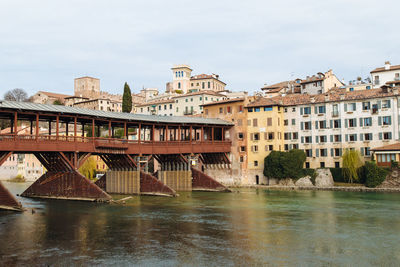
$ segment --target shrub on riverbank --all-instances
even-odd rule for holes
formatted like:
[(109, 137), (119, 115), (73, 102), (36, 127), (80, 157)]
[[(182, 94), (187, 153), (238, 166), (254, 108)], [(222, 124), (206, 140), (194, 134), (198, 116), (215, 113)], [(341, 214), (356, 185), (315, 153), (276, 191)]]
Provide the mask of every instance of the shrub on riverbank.
[(7, 181), (17, 183), (22, 183), (26, 182), (25, 178), (20, 174), (18, 175), (13, 178)]
[(369, 161), (365, 163), (365, 185), (368, 187), (375, 187), (381, 184), (385, 179), (388, 173), (388, 171), (387, 170), (376, 165), (376, 163), (372, 161)]
[(305, 176), (310, 174), (305, 174), (306, 170), (303, 167), (306, 157), (304, 151), (295, 149), (288, 152), (273, 151), (265, 158), (264, 163), (264, 174), (266, 177), (279, 179), (288, 178), (297, 179)]

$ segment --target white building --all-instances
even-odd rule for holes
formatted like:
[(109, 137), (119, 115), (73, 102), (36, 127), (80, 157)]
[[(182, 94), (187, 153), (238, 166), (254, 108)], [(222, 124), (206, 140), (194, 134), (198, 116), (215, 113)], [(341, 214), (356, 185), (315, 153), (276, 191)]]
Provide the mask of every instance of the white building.
[(300, 82), (301, 86), (301, 93), (304, 94), (314, 95), (321, 94), (327, 92), (333, 88), (340, 87), (344, 85), (336, 76), (337, 75), (333, 74), (332, 70), (330, 70), (325, 73), (320, 72), (316, 75), (310, 76), (312, 77), (306, 76), (308, 77)]
[(383, 85), (397, 83), (400, 81), (400, 65), (396, 65), (392, 66), (389, 61), (386, 61), (384, 67), (380, 67), (375, 69), (370, 72), (374, 88), (378, 88), (382, 86)]

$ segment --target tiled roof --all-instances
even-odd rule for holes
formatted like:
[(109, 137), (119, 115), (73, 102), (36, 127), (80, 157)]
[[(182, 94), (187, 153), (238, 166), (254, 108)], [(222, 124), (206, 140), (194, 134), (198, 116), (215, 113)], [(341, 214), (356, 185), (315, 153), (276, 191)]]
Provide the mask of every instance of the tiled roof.
[[(314, 103), (322, 103), (333, 102), (346, 101), (367, 99), (389, 97), (387, 96), (399, 95), (399, 92), (394, 92), (393, 88), (388, 88), (386, 92), (381, 88), (368, 90), (352, 91), (345, 91), (342, 89), (336, 88), (331, 90), (327, 93), (318, 95), (296, 94), (291, 94), (284, 96), (278, 96), (270, 98), (260, 98), (246, 106), (249, 107), (253, 107), (274, 105), (289, 106), (300, 105), (304, 105)], [(400, 90), (397, 86), (395, 89)]]
[(44, 94), (50, 97), (63, 99), (67, 97), (71, 97), (71, 95), (60, 94), (56, 93), (41, 91), (37, 92), (43, 94)]
[(199, 91), (191, 93), (184, 94), (173, 97), (174, 98), (181, 98), (189, 96), (202, 95), (206, 94), (208, 95), (219, 96), (224, 97), (225, 95), (219, 93), (211, 90), (203, 90)]
[(395, 66), (390, 66), (389, 69), (386, 70), (385, 67), (383, 67), (377, 68), (371, 71), (370, 73), (380, 72), (389, 71), (396, 70), (400, 70), (400, 65), (393, 65)]
[(199, 74), (199, 75), (192, 76), (191, 79), (192, 80), (210, 79), (214, 79), (217, 80), (222, 83), (226, 85), (226, 84), (217, 78), (218, 77), (220, 76), (218, 76), (216, 77), (212, 75), (203, 74)]
[(232, 98), (234, 99), (229, 99), (207, 103), (199, 106), (209, 106), (223, 104), (237, 102), (241, 102), (245, 100), (244, 98)]
[(166, 99), (162, 100), (157, 100), (144, 103), (142, 103), (136, 106), (139, 107), (148, 106), (161, 104), (165, 104), (174, 103), (175, 101), (171, 99)]
[(313, 77), (310, 77), (301, 81), (300, 83), (303, 84), (314, 82), (321, 81), (325, 80), (324, 79), (324, 77), (315, 76), (311, 76)]
[(373, 151), (400, 151), (400, 143), (394, 143), (396, 144), (392, 144), (380, 147), (370, 149)]

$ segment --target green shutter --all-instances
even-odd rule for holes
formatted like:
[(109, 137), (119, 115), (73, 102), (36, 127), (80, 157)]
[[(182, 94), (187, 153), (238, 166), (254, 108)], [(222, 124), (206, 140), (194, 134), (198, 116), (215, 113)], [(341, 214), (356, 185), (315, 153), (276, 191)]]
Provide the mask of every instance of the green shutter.
[(379, 133), (379, 140), (382, 140), (382, 133)]
[(333, 135), (330, 135), (330, 142), (333, 142)]
[(360, 137), (360, 141), (363, 141), (363, 134), (361, 132)]
[(347, 104), (344, 104), (344, 111), (347, 112)]
[(378, 125), (381, 126), (382, 124), (382, 118), (380, 115), (378, 118)]
[(333, 126), (333, 120), (330, 120), (330, 127), (332, 130)]
[(360, 123), (360, 127), (364, 126), (363, 125), (363, 118), (359, 118)]

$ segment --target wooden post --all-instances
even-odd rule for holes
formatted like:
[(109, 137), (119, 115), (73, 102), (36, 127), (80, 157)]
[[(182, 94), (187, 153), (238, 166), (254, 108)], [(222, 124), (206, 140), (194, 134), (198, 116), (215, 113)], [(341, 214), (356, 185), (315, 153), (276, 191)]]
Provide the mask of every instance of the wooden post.
[(140, 145), (141, 141), (141, 123), (139, 123), (138, 134), (138, 142)]
[[(51, 120), (49, 120), (49, 126), (48, 130), (49, 128), (48, 135), (51, 136)], [(49, 139), (50, 141), (50, 136)]]
[(68, 140), (69, 132), (69, 121), (66, 121), (66, 134)]
[(95, 121), (96, 120), (92, 119), (92, 137), (94, 141), (95, 133)]
[(58, 140), (59, 134), (59, 115), (57, 115), (56, 118), (56, 140)]
[(213, 144), (214, 141), (214, 127), (212, 127), (211, 130), (211, 140)]
[(128, 139), (127, 134), (127, 124), (128, 123), (124, 122), (124, 138), (127, 139)]
[(225, 137), (225, 134), (224, 127), (221, 127), (222, 137), (221, 136), (221, 141), (224, 141)]
[(85, 136), (84, 128), (85, 126), (84, 122), (82, 122), (82, 142)]
[(190, 126), (189, 131), (190, 131), (189, 134), (189, 141), (192, 142), (192, 126)]
[(30, 135), (33, 135), (33, 120), (31, 120), (30, 123)]
[(201, 129), (201, 139), (200, 137), (201, 142), (204, 142), (204, 126), (202, 126)]
[(76, 141), (77, 133), (77, 117), (74, 117), (74, 141)]
[(18, 133), (18, 126), (17, 124), (18, 116), (17, 112), (14, 112), (14, 128), (15, 140)]
[(112, 128), (111, 121), (110, 119), (108, 126), (109, 130), (109, 138), (110, 138), (114, 137), (112, 135), (112, 131), (111, 126)]
[(36, 140), (38, 140), (39, 134), (39, 114), (36, 114)]
[(165, 141), (169, 141), (168, 138), (169, 140), (168, 135), (169, 135), (168, 130), (168, 125), (166, 125), (165, 132), (165, 138), (164, 136)]
[(155, 126), (153, 123), (152, 128), (152, 141), (154, 144), (155, 138)]
[(182, 140), (181, 135), (181, 128), (179, 124), (178, 129), (178, 137), (177, 141), (182, 141), (181, 138)]

